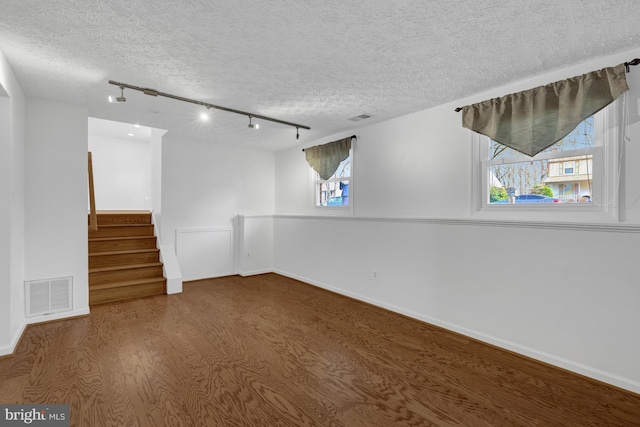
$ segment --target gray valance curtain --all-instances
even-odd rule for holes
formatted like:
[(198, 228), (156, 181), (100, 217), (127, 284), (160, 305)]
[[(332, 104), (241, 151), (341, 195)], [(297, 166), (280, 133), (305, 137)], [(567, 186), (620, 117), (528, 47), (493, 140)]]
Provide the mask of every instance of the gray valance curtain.
[(349, 152), (351, 148), (351, 141), (353, 137), (350, 137), (325, 144), (304, 149), (307, 162), (320, 176), (324, 180), (328, 179), (334, 174), (341, 162), (349, 156)]
[(464, 127), (484, 135), (504, 145), (529, 156), (533, 156), (554, 144), (570, 133), (579, 123), (608, 105), (628, 89), (625, 73), (625, 63), (614, 67), (610, 67), (579, 76), (524, 91), (462, 107), (462, 122)]

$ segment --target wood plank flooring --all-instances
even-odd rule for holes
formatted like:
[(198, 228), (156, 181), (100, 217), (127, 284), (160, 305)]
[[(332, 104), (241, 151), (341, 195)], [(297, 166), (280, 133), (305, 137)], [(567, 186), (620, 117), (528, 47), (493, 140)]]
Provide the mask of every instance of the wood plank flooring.
[(90, 316), (29, 327), (14, 356), (0, 359), (0, 403), (70, 403), (72, 426), (536, 426), (640, 426), (640, 396), (471, 340), (465, 337), (274, 274), (243, 278), (237, 276), (186, 283), (182, 295), (165, 295), (93, 306)]

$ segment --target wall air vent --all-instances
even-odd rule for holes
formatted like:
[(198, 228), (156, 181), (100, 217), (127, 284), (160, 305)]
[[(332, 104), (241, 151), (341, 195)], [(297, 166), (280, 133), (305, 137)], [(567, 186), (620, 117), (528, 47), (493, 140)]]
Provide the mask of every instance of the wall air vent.
[(347, 119), (355, 122), (370, 118), (371, 116), (366, 114), (362, 114), (357, 116)]
[(26, 317), (31, 317), (43, 315), (49, 315), (72, 310), (72, 277), (65, 277), (60, 278), (30, 281), (25, 282), (25, 305)]

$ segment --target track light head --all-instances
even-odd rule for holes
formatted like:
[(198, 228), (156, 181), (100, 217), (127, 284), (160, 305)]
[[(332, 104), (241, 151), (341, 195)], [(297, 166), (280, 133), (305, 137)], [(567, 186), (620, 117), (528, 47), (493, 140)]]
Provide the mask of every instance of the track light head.
[(258, 123), (254, 124), (252, 124), (252, 118), (251, 116), (247, 116), (249, 117), (249, 122), (248, 127), (251, 128), (255, 129), (259, 129), (259, 125)]
[(205, 111), (201, 112), (199, 116), (201, 121), (205, 122), (210, 120), (211, 119), (209, 111), (210, 107), (205, 107), (208, 109)]
[(109, 96), (108, 99), (110, 103), (124, 103), (126, 102), (126, 98), (121, 96), (122, 97), (117, 97)]
[(126, 98), (125, 98), (123, 93), (124, 91), (124, 86), (120, 86), (121, 92), (121, 96), (117, 97), (109, 96), (108, 99), (110, 103), (124, 103), (126, 102)]

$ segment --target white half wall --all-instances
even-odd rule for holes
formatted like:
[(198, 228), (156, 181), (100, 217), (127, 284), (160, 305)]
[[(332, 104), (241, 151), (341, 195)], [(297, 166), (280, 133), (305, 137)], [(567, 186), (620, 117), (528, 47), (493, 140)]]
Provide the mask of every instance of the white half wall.
[(238, 215), (238, 246), (237, 255), (238, 265), (238, 273), (243, 276), (267, 273), (273, 271), (274, 220), (272, 215), (252, 216)]
[(176, 230), (176, 253), (184, 281), (195, 280), (232, 275), (234, 273), (233, 232), (232, 227), (208, 227), (206, 228), (181, 228)]
[[(25, 219), (25, 280), (37, 280), (73, 276), (73, 312), (68, 315), (88, 313), (88, 238), (87, 217), (88, 195), (87, 170), (87, 122), (88, 112), (86, 107), (39, 99), (27, 100), (27, 125), (25, 159), (26, 182)], [(40, 318), (31, 318), (30, 322), (47, 320)]]
[[(445, 220), (402, 220), (325, 217), (277, 216), (275, 220), (275, 271), (282, 274), (419, 319), (636, 392), (640, 392), (640, 341), (635, 339), (640, 318), (637, 306), (640, 296), (636, 270), (632, 268), (640, 241), (640, 226), (624, 232), (606, 231), (590, 231), (588, 227), (560, 229), (539, 227), (529, 228), (514, 224), (488, 224), (471, 221), (449, 223)], [(575, 250), (567, 250), (566, 244), (556, 245), (558, 241), (569, 243), (572, 248), (587, 247), (591, 249), (580, 253), (578, 264), (574, 258)]]

